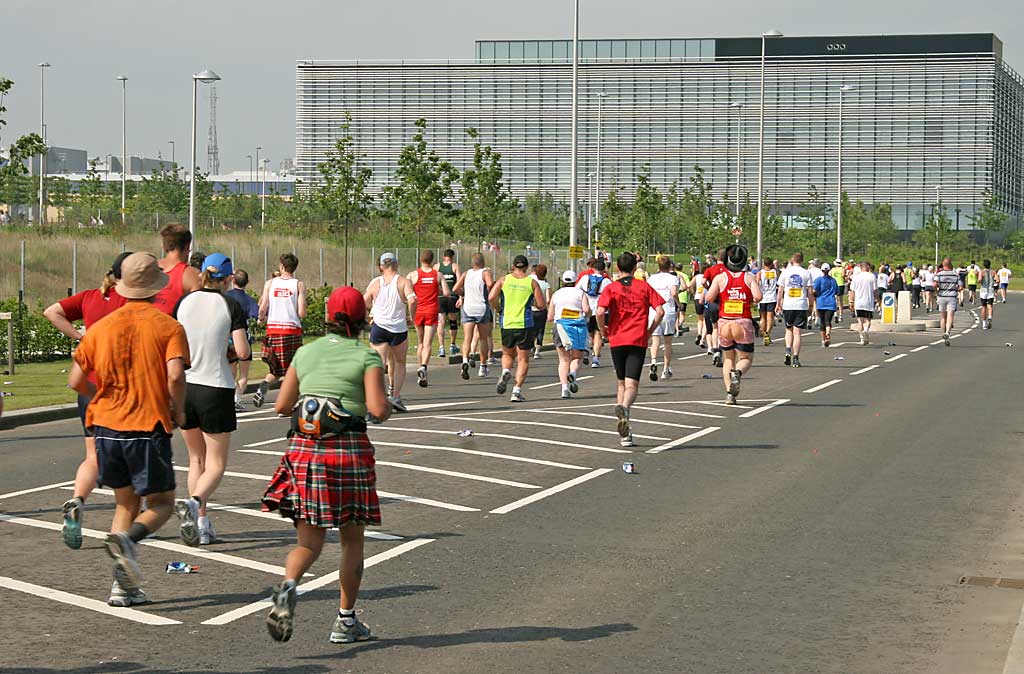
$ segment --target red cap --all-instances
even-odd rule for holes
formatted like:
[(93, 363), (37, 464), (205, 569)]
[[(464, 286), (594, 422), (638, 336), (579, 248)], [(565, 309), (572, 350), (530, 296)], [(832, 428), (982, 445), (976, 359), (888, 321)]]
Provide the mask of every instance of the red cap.
[(332, 321), (336, 313), (344, 313), (353, 321), (358, 321), (366, 317), (366, 306), (362, 294), (356, 289), (350, 286), (343, 286), (333, 290), (327, 301), (327, 320)]

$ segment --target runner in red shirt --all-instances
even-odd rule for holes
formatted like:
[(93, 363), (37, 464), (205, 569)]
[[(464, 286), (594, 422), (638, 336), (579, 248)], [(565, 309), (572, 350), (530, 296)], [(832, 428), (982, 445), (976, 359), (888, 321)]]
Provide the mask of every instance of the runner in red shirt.
[[(105, 276), (101, 287), (84, 291), (53, 304), (44, 311), (44, 316), (62, 333), (77, 343), (83, 338), (83, 333), (101, 319), (124, 305), (125, 301), (113, 287), (121, 275), (121, 263), (130, 253), (126, 252), (119, 255)], [(95, 487), (98, 479), (98, 469), (94, 435), (85, 425), (85, 416), (91, 397), (79, 394), (77, 400), (79, 413), (85, 437), (86, 455), (76, 471), (73, 498), (63, 504), (64, 524), (62, 528), (62, 538), (67, 546), (77, 550), (82, 544), (81, 524), (83, 504)], [(77, 329), (73, 322), (84, 321), (84, 330)], [(89, 382), (96, 383), (95, 373), (90, 373)]]
[(608, 338), (617, 380), (617, 391), (615, 412), (621, 447), (635, 447), (629, 422), (630, 409), (636, 398), (652, 326), (660, 324), (664, 315), (664, 299), (644, 281), (633, 277), (637, 262), (636, 257), (631, 253), (625, 252), (617, 259), (618, 279), (607, 287), (598, 299), (597, 321), (601, 336)]
[(409, 273), (407, 277), (412, 284), (416, 299), (416, 309), (414, 320), (418, 338), (417, 349), (417, 358), (418, 366), (417, 377), (419, 386), (427, 388), (427, 369), (432, 351), (433, 340), (438, 328), (439, 296), (450, 297), (450, 290), (442, 275), (433, 268), (434, 254), (432, 250), (427, 249), (421, 253), (419, 269)]
[[(710, 301), (705, 293), (705, 307), (704, 316), (708, 346), (711, 350), (713, 358), (713, 366), (718, 367), (722, 366), (723, 361), (722, 350), (719, 344), (719, 336), (717, 327), (719, 315), (719, 301)], [(726, 267), (723, 261), (725, 257), (725, 249), (720, 249), (716, 255), (717, 263), (709, 267), (704, 273), (705, 287), (710, 288), (711, 284), (718, 275), (726, 271)]]
[(169, 283), (158, 293), (153, 302), (154, 306), (167, 315), (171, 315), (181, 296), (202, 287), (198, 271), (187, 263), (193, 237), (187, 227), (179, 224), (170, 224), (161, 229), (160, 233), (164, 257), (158, 261), (160, 267), (170, 278)]
[(736, 404), (742, 375), (749, 371), (753, 359), (755, 333), (750, 306), (761, 301), (762, 293), (756, 278), (746, 270), (748, 253), (745, 247), (733, 244), (725, 251), (725, 271), (716, 276), (706, 294), (707, 302), (718, 302), (720, 306), (718, 323), (719, 341), (724, 360), (722, 368), (727, 393), (726, 404)]

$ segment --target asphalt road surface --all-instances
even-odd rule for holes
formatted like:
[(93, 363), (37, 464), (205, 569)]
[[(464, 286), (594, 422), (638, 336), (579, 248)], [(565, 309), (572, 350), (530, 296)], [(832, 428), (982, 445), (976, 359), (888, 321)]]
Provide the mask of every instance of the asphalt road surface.
[[(431, 388), (406, 387), (410, 412), (373, 429), (384, 525), (369, 535), (361, 617), (375, 631), (373, 642), (334, 646), (326, 640), (337, 604), (337, 535), (304, 581), (293, 640), (275, 644), (264, 630), (265, 599), (295, 538), (289, 523), (259, 511), (258, 500), (283, 448), (286, 425), (267, 408), (243, 416), (212, 519), (223, 542), (196, 551), (179, 543), (175, 519), (139, 549), (150, 603), (132, 610), (107, 608), (111, 564), (100, 544), (112, 510), (112, 496), (98, 489), (85, 511), (86, 543), (79, 551), (66, 550), (59, 538), (60, 507), (83, 451), (77, 420), (0, 431), (0, 595), (4, 608), (1, 672), (388, 672), (392, 673), (587, 672), (805, 673), (1004, 672), (1024, 597), (1011, 580), (1024, 578), (1024, 460), (1019, 429), (1024, 317), (1012, 301), (998, 306), (994, 331), (981, 331), (969, 311), (960, 312), (953, 346), (943, 347), (936, 332), (876, 337), (866, 348), (846, 329), (838, 329), (827, 351), (808, 330), (801, 370), (783, 367), (781, 343), (759, 347), (737, 407), (725, 407), (720, 376), (686, 336), (677, 338), (675, 377), (667, 382), (644, 382), (633, 414), (638, 452), (621, 451), (614, 430), (612, 368), (585, 371), (578, 397), (559, 401), (552, 353), (534, 362), (521, 405), (494, 394), (494, 379), (461, 382), (454, 367), (432, 368)], [(197, 575), (165, 575), (162, 567), (172, 560), (201, 565)], [(998, 587), (959, 583), (962, 576), (1003, 578)], [(635, 461), (638, 474), (623, 473), (623, 460)], [(186, 465), (184, 448), (176, 439), (177, 460)]]

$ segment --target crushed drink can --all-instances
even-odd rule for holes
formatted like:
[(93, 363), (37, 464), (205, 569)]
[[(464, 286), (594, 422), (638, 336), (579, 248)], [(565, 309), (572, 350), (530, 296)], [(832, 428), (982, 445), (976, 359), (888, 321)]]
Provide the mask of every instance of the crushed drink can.
[(473, 431), (470, 429), (463, 429), (457, 432), (457, 437), (470, 437), (474, 435)]
[(199, 566), (194, 566), (184, 562), (171, 562), (166, 565), (165, 573), (170, 574), (184, 574), (197, 573), (199, 569)]
[(702, 374), (702, 379), (709, 380), (710, 380), (714, 378), (712, 375), (708, 374), (704, 374), (703, 376)]
[(844, 361), (845, 359), (845, 357), (841, 356), (835, 356), (834, 359), (836, 361)]
[(624, 473), (631, 474), (635, 474), (638, 472), (634, 463), (632, 462), (623, 462), (622, 467)]

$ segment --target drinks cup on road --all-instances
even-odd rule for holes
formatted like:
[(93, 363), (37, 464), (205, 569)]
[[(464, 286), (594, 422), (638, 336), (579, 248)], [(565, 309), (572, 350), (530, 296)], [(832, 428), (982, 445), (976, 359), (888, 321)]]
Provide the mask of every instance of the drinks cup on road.
[(635, 474), (638, 472), (634, 463), (630, 462), (624, 462), (622, 466), (623, 471), (628, 474)]
[(463, 429), (457, 432), (457, 436), (462, 437), (470, 437), (474, 435), (473, 431), (470, 429)]
[(704, 374), (703, 376), (702, 374), (702, 379), (709, 380), (710, 380), (714, 378), (712, 375), (708, 374)]
[(845, 357), (841, 356), (835, 356), (834, 359), (836, 361), (844, 361), (845, 359)]
[(184, 562), (171, 562), (166, 565), (165, 573), (170, 574), (184, 574), (197, 573), (199, 569), (199, 566), (190, 565)]

